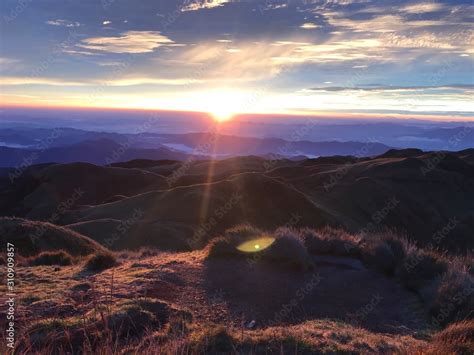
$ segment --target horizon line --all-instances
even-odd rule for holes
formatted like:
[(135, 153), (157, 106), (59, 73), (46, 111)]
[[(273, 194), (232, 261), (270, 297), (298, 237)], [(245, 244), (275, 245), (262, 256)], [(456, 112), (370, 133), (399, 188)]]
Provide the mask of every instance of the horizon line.
[[(290, 117), (299, 118), (317, 119), (358, 120), (394, 120), (407, 121), (411, 120), (415, 121), (448, 122), (474, 122), (474, 112), (472, 116), (446, 115), (438, 115), (423, 113), (388, 113), (348, 112), (344, 113), (337, 111), (325, 111), (311, 112), (298, 111), (294, 112), (270, 112), (266, 113), (258, 112), (254, 113), (250, 112), (236, 113), (227, 121), (221, 123), (231, 122), (237, 118), (251, 117), (260, 119), (269, 118), (286, 118)], [(200, 116), (204, 116), (210, 120), (214, 120), (212, 113), (203, 111), (171, 109), (127, 107), (101, 106), (73, 106), (51, 105), (36, 105), (4, 104), (0, 103), (0, 110), (22, 109), (25, 110), (48, 110), (57, 111), (61, 110), (84, 111), (116, 111), (127, 112), (127, 111), (144, 113), (149, 112), (158, 112), (176, 114), (184, 114)]]

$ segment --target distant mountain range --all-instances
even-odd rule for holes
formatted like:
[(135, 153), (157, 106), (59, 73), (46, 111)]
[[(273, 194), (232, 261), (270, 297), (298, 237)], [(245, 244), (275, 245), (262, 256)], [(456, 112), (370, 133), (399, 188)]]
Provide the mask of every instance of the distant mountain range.
[(386, 152), (390, 147), (377, 142), (314, 142), (302, 140), (289, 141), (277, 138), (263, 138), (241, 137), (209, 133), (169, 134), (144, 133), (140, 134), (125, 134), (85, 131), (66, 128), (22, 130), (10, 129), (0, 130), (0, 167), (18, 167), (35, 164), (50, 163), (86, 162), (101, 165), (136, 159), (164, 160), (162, 159), (183, 160), (191, 156), (195, 159), (202, 159), (210, 157), (219, 158), (246, 155), (265, 156), (271, 158), (313, 157), (337, 155), (373, 156)]
[(372, 120), (355, 118), (347, 119), (336, 118), (276, 117), (269, 115), (261, 116), (237, 116), (224, 124), (218, 125), (207, 116), (189, 113), (90, 110), (77, 112), (73, 111), (36, 111), (20, 112), (16, 110), (3, 110), (0, 134), (0, 145), (21, 144), (25, 146), (37, 144), (39, 140), (44, 139), (54, 127), (70, 127), (61, 129), (61, 136), (55, 139), (54, 145), (74, 144), (86, 140), (109, 139), (119, 142), (123, 139), (127, 140), (138, 132), (142, 138), (146, 133), (150, 137), (143, 143), (142, 148), (156, 148), (161, 135), (171, 134), (206, 133), (217, 130), (220, 135), (243, 137), (266, 138), (278, 138), (287, 141), (336, 142), (378, 142), (394, 148), (416, 148), (424, 150), (440, 150), (457, 151), (473, 147), (474, 137), (474, 127), (472, 123), (464, 121), (454, 122), (445, 122), (410, 119), (401, 120), (397, 119)]
[(120, 161), (126, 161), (134, 159), (153, 159), (158, 160), (163, 159), (184, 160), (188, 155), (181, 152), (162, 147), (153, 149), (135, 148), (126, 146), (109, 139), (100, 139), (96, 140), (87, 140), (67, 146), (57, 146), (45, 149), (15, 148), (0, 146), (0, 167), (24, 167), (32, 164), (53, 163), (86, 162), (101, 165), (109, 164)]

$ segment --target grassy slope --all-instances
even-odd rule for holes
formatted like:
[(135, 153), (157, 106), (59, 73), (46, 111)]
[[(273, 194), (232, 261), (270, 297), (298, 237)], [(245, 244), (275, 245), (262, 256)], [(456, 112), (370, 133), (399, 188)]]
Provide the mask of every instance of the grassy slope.
[[(470, 323), (457, 325), (434, 337), (432, 343), (428, 342), (434, 335), (433, 325), (419, 317), (417, 325), (406, 323), (409, 318), (398, 318), (405, 310), (415, 313), (416, 309), (408, 309), (404, 301), (415, 296), (400, 289), (398, 276), (392, 280), (359, 266), (354, 269), (352, 259), (346, 257), (329, 259), (314, 257), (315, 269), (304, 272), (284, 266), (274, 259), (258, 259), (253, 263), (239, 257), (208, 260), (206, 251), (173, 254), (145, 250), (137, 253), (127, 252), (119, 255), (120, 264), (103, 272), (95, 273), (86, 272), (82, 264), (55, 268), (44, 266), (18, 268), (18, 278), (22, 280), (22, 286), (19, 290), (19, 329), (25, 330), (21, 344), (23, 350), (34, 349), (46, 351), (85, 346), (96, 352), (112, 346), (128, 346), (138, 352), (155, 353), (212, 353), (233, 351), (279, 353), (282, 349), (286, 352), (311, 353), (436, 353), (437, 349), (474, 349), (469, 331)], [(373, 255), (374, 249), (367, 242), (338, 231), (325, 230), (318, 233), (321, 238), (320, 249), (325, 254), (341, 254), (338, 241), (351, 244), (360, 251), (351, 251), (351, 257), (362, 258), (368, 266), (378, 269), (382, 266), (373, 259), (364, 259), (364, 255)], [(291, 317), (271, 318), (291, 303), (292, 295), (304, 289), (314, 272), (323, 274), (322, 281), (287, 313)], [(375, 304), (369, 312), (367, 306), (371, 301), (365, 291), (382, 293), (383, 302)], [(246, 324), (253, 319), (257, 321), (255, 329), (241, 329), (242, 313)], [(351, 309), (364, 310), (358, 318), (347, 317)], [(374, 283), (363, 285), (357, 274), (366, 275)], [(376, 327), (394, 322), (389, 332), (386, 327), (381, 334)], [(350, 299), (352, 303), (348, 310), (339, 307)], [(274, 319), (275, 324), (262, 322), (267, 318)], [(311, 304), (322, 314), (312, 313)], [(327, 282), (335, 281), (332, 290)], [(280, 300), (273, 305), (272, 299)]]
[(69, 229), (45, 222), (32, 221), (16, 218), (0, 217), (0, 242), (4, 245), (9, 242), (14, 244), (18, 254), (22, 256), (32, 256), (44, 251), (64, 250), (71, 255), (86, 255), (104, 250), (103, 246), (91, 239)]

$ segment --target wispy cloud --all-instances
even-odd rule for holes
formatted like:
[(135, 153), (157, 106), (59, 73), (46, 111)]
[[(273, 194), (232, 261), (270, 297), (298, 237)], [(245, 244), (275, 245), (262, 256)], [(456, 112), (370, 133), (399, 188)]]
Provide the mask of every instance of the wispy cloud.
[(314, 44), (306, 42), (293, 41), (259, 42), (232, 43), (232, 48), (228, 48), (228, 43), (204, 43), (188, 47), (175, 58), (185, 67), (193, 68), (197, 65), (206, 66), (205, 74), (208, 79), (213, 80), (231, 79), (239, 81), (256, 81), (273, 77), (277, 75), (286, 67), (294, 66), (311, 63), (317, 64), (328, 63), (339, 63), (366, 60), (387, 60), (379, 50), (381, 43), (376, 39), (360, 39), (351, 41), (336, 41), (325, 44)]
[(172, 85), (170, 86), (197, 84), (203, 82), (203, 80), (186, 78), (164, 78), (142, 77), (132, 77), (132, 76), (114, 79), (106, 79), (102, 80), (98, 79), (93, 80), (89, 79), (79, 80), (69, 80), (61, 78), (39, 77), (13, 77), (5, 76), (0, 78), (3, 86), (37, 85), (60, 86), (65, 86), (69, 87), (78, 86), (115, 86), (119, 87), (124, 86), (147, 85)]
[(195, 1), (191, 1), (186, 5), (181, 8), (181, 11), (185, 12), (188, 11), (195, 11), (203, 9), (211, 9), (217, 7), (223, 6), (225, 4), (230, 2), (230, 0), (193, 0)]
[(401, 11), (404, 12), (412, 14), (429, 13), (439, 11), (443, 9), (444, 5), (439, 3), (433, 2), (425, 2), (423, 3), (413, 4), (405, 6), (401, 8)]
[(21, 61), (17, 60), (19, 59), (15, 59), (6, 57), (0, 57), (0, 65), (4, 66), (17, 63)]
[(174, 42), (170, 39), (157, 31), (127, 31), (118, 36), (112, 37), (93, 37), (82, 40), (78, 47), (99, 51), (118, 53), (144, 53), (151, 52), (155, 49), (163, 45), (173, 44)]
[(311, 91), (328, 92), (356, 91), (377, 92), (411, 92), (415, 91), (438, 90), (449, 90), (470, 91), (474, 91), (474, 85), (466, 84), (451, 84), (449, 85), (443, 85), (421, 86), (384, 86), (378, 85), (368, 86), (346, 87), (333, 86), (321, 87), (315, 87), (310, 89)]
[(46, 24), (53, 26), (67, 27), (69, 28), (76, 27), (80, 27), (81, 25), (80, 23), (75, 21), (71, 21), (60, 19), (55, 19), (57, 20), (52, 20), (46, 21)]
[(312, 23), (305, 23), (301, 25), (300, 28), (307, 29), (313, 29), (320, 28), (323, 26)]
[(63, 86), (84, 86), (85, 84), (79, 81), (69, 81), (65, 79), (58, 78), (36, 77), (0, 77), (1, 82), (3, 86), (31, 85), (40, 85)]

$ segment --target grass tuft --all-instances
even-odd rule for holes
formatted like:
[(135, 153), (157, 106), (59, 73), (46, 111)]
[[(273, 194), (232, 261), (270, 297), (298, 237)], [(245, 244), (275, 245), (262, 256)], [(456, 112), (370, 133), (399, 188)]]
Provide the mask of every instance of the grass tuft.
[(28, 259), (28, 264), (33, 266), (46, 265), (56, 265), (65, 266), (73, 264), (73, 259), (71, 255), (64, 251), (52, 251), (50, 252), (43, 252), (35, 256)]
[(309, 229), (305, 229), (301, 231), (302, 238), (307, 249), (310, 254), (319, 255), (353, 256), (359, 255), (360, 251), (359, 242), (361, 241), (356, 237), (352, 236), (344, 232), (330, 228), (326, 228), (317, 231)]
[(111, 268), (117, 265), (117, 261), (115, 255), (110, 252), (100, 252), (93, 255), (88, 258), (85, 265), (85, 268), (87, 271), (98, 272)]
[(448, 354), (474, 354), (474, 320), (467, 320), (452, 324), (442, 331), (436, 334), (430, 347), (426, 353), (427, 355)]

